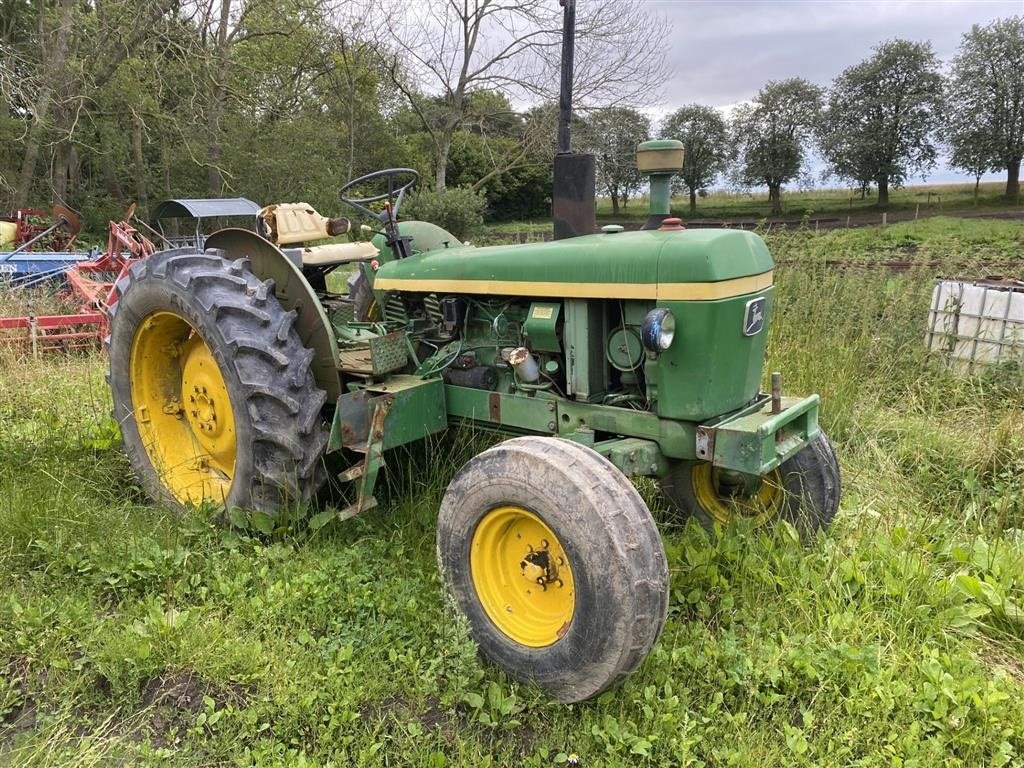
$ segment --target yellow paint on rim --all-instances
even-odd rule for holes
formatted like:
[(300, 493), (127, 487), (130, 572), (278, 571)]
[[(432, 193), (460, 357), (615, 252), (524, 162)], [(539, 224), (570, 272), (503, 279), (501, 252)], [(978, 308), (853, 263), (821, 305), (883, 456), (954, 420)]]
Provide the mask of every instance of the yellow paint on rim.
[(575, 609), (574, 580), (567, 555), (551, 528), (537, 514), (517, 506), (501, 506), (490, 511), (480, 520), (473, 535), (470, 552), (470, 574), (479, 600), (485, 612), (498, 629), (514, 641), (528, 647), (547, 647), (558, 641), (569, 628)]
[(224, 504), (233, 479), (237, 451), (234, 415), (226, 383), (208, 345), (186, 321), (174, 313), (161, 311), (149, 315), (140, 322), (133, 340), (129, 364), (132, 403), (141, 439), (151, 463), (166, 489), (181, 503), (199, 504), (205, 501)]
[(725, 525), (732, 523), (740, 519), (752, 519), (759, 526), (777, 517), (781, 509), (784, 498), (784, 492), (781, 475), (778, 469), (761, 478), (756, 490), (752, 494), (740, 488), (738, 493), (728, 493), (728, 486), (722, 482), (719, 471), (709, 463), (702, 463), (693, 467), (691, 474), (692, 489), (697, 502), (705, 512), (715, 520)]
[(543, 282), (492, 280), (476, 280), (394, 278), (380, 277), (375, 279), (373, 289), (382, 291), (397, 290), (415, 292), (457, 293), (548, 297), (637, 299), (705, 301), (734, 297), (763, 290), (773, 285), (773, 271), (757, 275), (715, 282), (637, 284), (633, 283)]

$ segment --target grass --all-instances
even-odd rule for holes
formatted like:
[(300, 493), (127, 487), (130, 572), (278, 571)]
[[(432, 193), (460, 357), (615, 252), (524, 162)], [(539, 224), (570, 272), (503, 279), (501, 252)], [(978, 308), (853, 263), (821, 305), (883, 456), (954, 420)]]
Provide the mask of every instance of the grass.
[[(762, 229), (782, 221), (791, 226), (794, 220), (806, 221), (814, 228), (814, 221), (826, 221), (825, 226), (859, 226), (881, 223), (882, 212), (873, 196), (862, 199), (849, 189), (817, 189), (783, 192), (783, 216), (771, 216), (767, 193), (717, 191), (698, 199), (696, 214), (690, 215), (687, 197), (674, 197), (671, 202), (671, 214), (689, 220), (717, 220), (727, 222), (758, 222)], [(1003, 196), (1005, 185), (996, 181), (980, 185), (979, 197), (975, 200), (973, 184), (927, 185), (908, 186), (890, 191), (890, 204), (886, 211), (889, 222), (904, 222), (920, 218), (986, 215), (1024, 215), (1024, 201), (1008, 202)], [(550, 239), (553, 224), (547, 219), (533, 222), (488, 222), (472, 239), (478, 246), (510, 242), (527, 242)], [(622, 223), (637, 227), (648, 218), (648, 201), (645, 195), (630, 201), (628, 207), (613, 215), (609, 198), (599, 198), (597, 202), (597, 224)], [(981, 227), (989, 226), (989, 221), (982, 220)]]
[(563, 764), (574, 751), (586, 766), (1011, 766), (1024, 762), (1024, 389), (1019, 374), (959, 377), (925, 354), (922, 342), (935, 266), (897, 273), (876, 269), (827, 269), (822, 262), (838, 253), (866, 263), (901, 248), (912, 259), (958, 263), (983, 257), (1020, 277), (1024, 224), (932, 221), (887, 228), (769, 234), (769, 246), (787, 262), (778, 272), (778, 313), (770, 332), (768, 370), (782, 370), (786, 392), (820, 392), (823, 423), (837, 444), (844, 474), (845, 496), (834, 528), (805, 549), (785, 534), (738, 529), (706, 534), (667, 515), (651, 483), (640, 484), (662, 526), (673, 576), (669, 623), (653, 653), (633, 679), (587, 704), (562, 707), (480, 661), (463, 628), (442, 603), (434, 562), (434, 516), (446, 482), (474, 449), (462, 434), (393, 457), (381, 509), (313, 533), (299, 525), (269, 540), (222, 528), (198, 511), (182, 520), (148, 503), (134, 484), (109, 421), (102, 357), (56, 358), (38, 363), (5, 359), (0, 394), (0, 764), (24, 766), (106, 765), (543, 766)]
[[(890, 191), (890, 204), (885, 210), (893, 217), (931, 216), (959, 212), (976, 213), (1024, 210), (1024, 200), (1008, 201), (1004, 198), (1005, 182), (987, 182), (979, 186), (979, 194), (975, 199), (974, 184), (912, 185)], [(861, 198), (858, 191), (847, 189), (814, 188), (809, 190), (782, 190), (783, 216), (775, 218), (789, 219), (806, 217), (837, 218), (843, 221), (849, 215), (855, 222), (869, 216), (878, 222), (882, 211), (874, 194)], [(673, 214), (685, 218), (703, 219), (754, 220), (771, 217), (767, 191), (735, 192), (722, 190), (713, 192), (697, 200), (697, 212), (690, 216), (688, 196), (673, 197), (671, 208)], [(630, 201), (627, 209), (612, 217), (610, 199), (601, 199), (598, 203), (598, 220), (645, 220), (647, 216), (647, 197), (642, 195)]]
[(78, 306), (66, 296), (55, 294), (51, 288), (44, 286), (23, 287), (13, 288), (0, 282), (0, 317), (51, 314), (73, 313), (78, 311)]

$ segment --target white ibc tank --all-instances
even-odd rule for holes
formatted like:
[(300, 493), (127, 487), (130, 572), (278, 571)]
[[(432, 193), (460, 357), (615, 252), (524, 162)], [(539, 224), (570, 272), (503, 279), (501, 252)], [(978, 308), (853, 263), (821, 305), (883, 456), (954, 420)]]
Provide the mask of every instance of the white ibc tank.
[(1024, 365), (1024, 281), (1012, 280), (983, 280), (973, 281), (939, 280), (934, 288), (926, 344), (929, 349), (946, 354), (952, 363), (971, 371), (979, 367), (1002, 363), (1016, 363)]

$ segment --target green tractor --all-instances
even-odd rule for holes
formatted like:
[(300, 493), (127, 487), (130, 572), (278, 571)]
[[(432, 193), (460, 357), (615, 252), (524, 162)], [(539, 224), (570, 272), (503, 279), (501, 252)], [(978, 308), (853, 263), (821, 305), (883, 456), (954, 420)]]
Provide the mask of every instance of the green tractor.
[[(752, 518), (760, 524), (786, 519), (805, 535), (826, 527), (838, 508), (841, 481), (835, 452), (817, 423), (819, 397), (782, 398), (776, 376), (770, 394), (761, 391), (767, 329), (773, 309), (773, 261), (761, 237), (741, 230), (686, 230), (668, 215), (668, 180), (682, 165), (682, 145), (665, 141), (641, 144), (637, 161), (652, 180), (652, 215), (645, 229), (629, 233), (610, 225), (600, 233), (545, 243), (473, 248), (431, 223), (398, 220), (403, 197), (417, 178), (409, 169), (387, 169), (345, 185), (340, 198), (374, 221), (371, 241), (305, 245), (348, 232), (348, 219), (325, 219), (304, 203), (270, 206), (259, 212), (259, 233), (229, 228), (209, 237), (204, 249), (165, 250), (135, 264), (120, 283), (109, 335), (110, 383), (126, 452), (151, 496), (179, 509), (208, 503), (270, 514), (312, 501), (327, 479), (330, 453), (344, 459), (337, 480), (347, 492), (344, 508), (319, 513), (344, 519), (374, 507), (374, 484), (390, 450), (464, 423), (508, 438), (472, 458), (451, 480), (438, 513), (437, 555), (443, 586), (483, 652), (515, 678), (533, 682), (566, 703), (592, 697), (635, 671), (655, 643), (666, 619), (670, 575), (658, 528), (630, 477), (654, 477), (675, 509), (709, 524)], [(327, 275), (340, 267), (352, 270), (347, 293), (329, 291)]]

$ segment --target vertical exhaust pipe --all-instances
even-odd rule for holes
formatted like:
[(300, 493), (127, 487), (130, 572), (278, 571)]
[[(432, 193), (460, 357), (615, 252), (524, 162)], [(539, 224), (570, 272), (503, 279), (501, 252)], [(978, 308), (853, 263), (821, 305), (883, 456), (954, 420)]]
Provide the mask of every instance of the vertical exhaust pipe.
[(658, 229), (664, 219), (670, 217), (671, 178), (682, 170), (684, 159), (684, 145), (676, 140), (653, 140), (639, 144), (636, 155), (638, 171), (650, 177), (650, 194), (649, 217), (642, 229)]
[(557, 153), (554, 158), (553, 177), (552, 213), (554, 225), (554, 239), (561, 239), (594, 233), (596, 226), (596, 163), (593, 155), (571, 153), (572, 92), (574, 61), (575, 21), (575, 0), (560, 0), (563, 10), (563, 24), (559, 110), (558, 145)]

